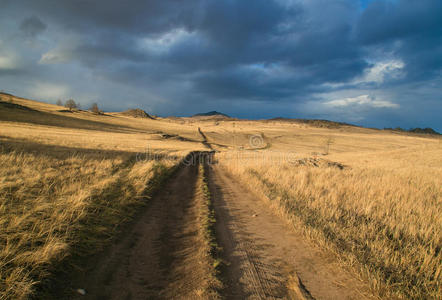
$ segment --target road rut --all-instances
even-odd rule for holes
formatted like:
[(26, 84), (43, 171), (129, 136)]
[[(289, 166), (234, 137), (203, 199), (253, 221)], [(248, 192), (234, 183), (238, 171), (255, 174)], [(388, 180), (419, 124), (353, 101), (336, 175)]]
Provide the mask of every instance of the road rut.
[(210, 187), (214, 200), (214, 205), (217, 217), (217, 233), (220, 245), (223, 249), (223, 257), (227, 264), (225, 268), (225, 287), (221, 294), (227, 299), (371, 299), (369, 294), (360, 292), (368, 290), (366, 286), (333, 264), (324, 256), (304, 241), (303, 237), (291, 230), (289, 225), (271, 211), (269, 205), (256, 197), (242, 186), (221, 167), (213, 164), (210, 175)]
[(198, 187), (198, 161), (192, 159), (187, 165), (182, 165), (175, 176), (150, 200), (148, 205), (143, 213), (132, 227), (124, 233), (124, 237), (115, 242), (90, 270), (88, 270), (77, 280), (76, 285), (86, 291), (86, 295), (82, 296), (77, 295), (77, 299), (208, 299), (213, 298), (207, 288), (211, 275), (211, 268), (207, 256), (207, 247), (201, 235), (200, 204), (204, 199), (202, 192)]

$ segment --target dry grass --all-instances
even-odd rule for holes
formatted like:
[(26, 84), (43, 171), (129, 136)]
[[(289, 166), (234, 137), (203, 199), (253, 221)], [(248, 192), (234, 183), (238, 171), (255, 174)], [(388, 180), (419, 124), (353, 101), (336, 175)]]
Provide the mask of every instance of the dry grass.
[[(216, 224), (216, 216), (212, 201), (213, 201), (208, 184), (209, 179), (208, 176), (209, 166), (203, 162), (199, 165), (199, 171), (198, 186), (204, 198), (201, 204), (200, 210), (201, 210), (200, 214), (201, 234), (205, 243), (206, 248), (205, 250), (207, 254), (209, 262), (211, 266), (210, 271), (209, 285), (208, 290), (212, 293), (211, 299), (220, 299), (219, 292), (223, 286), (222, 281), (220, 277), (223, 264), (221, 257), (221, 248), (218, 243), (215, 230)], [(204, 159), (210, 159), (207, 155)]]
[(430, 142), (426, 145), (405, 147), (399, 150), (364, 152), (342, 152), (329, 156), (348, 167), (341, 169), (332, 164), (322, 163), (320, 158), (310, 158), (317, 166), (311, 163), (301, 164), (296, 160), (306, 155), (285, 155), (281, 152), (252, 152), (242, 151), (234, 155), (228, 152), (218, 156), (222, 165), (235, 175), (247, 186), (275, 204), (285, 216), (321, 247), (334, 251), (345, 264), (359, 269), (361, 276), (370, 279), (373, 289), (383, 297), (426, 299), (434, 299), (441, 295), (442, 263), (442, 210), (442, 148), (439, 142)]
[(0, 155), (0, 196), (3, 201), (0, 205), (0, 299), (25, 299), (34, 292), (34, 285), (45, 280), (58, 264), (68, 258), (88, 255), (99, 251), (116, 233), (120, 225), (129, 219), (140, 205), (144, 204), (155, 183), (152, 179), (165, 174), (171, 166), (171, 162), (137, 161), (131, 156), (118, 156), (100, 159), (79, 154), (62, 158), (51, 156), (46, 154), (38, 155), (34, 153), (2, 151)]

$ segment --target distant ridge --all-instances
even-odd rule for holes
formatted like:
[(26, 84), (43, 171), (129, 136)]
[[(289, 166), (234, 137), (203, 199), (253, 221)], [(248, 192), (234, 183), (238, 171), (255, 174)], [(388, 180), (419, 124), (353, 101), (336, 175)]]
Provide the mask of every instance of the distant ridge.
[(359, 126), (343, 122), (339, 122), (327, 120), (319, 119), (303, 119), (276, 117), (277, 118), (273, 118), (266, 120), (269, 121), (275, 121), (286, 122), (301, 123), (311, 125), (316, 127), (337, 128), (344, 126), (360, 127), (362, 126)]
[(198, 113), (193, 115), (193, 117), (199, 117), (216, 116), (220, 116), (229, 118), (231, 117), (223, 113), (215, 111), (209, 111), (211, 112), (202, 113)]
[(397, 128), (384, 128), (384, 130), (389, 130), (401, 132), (406, 132), (422, 134), (429, 134), (436, 135), (440, 135), (442, 134), (438, 132), (431, 128), (411, 128), (407, 130), (400, 127), (395, 127)]

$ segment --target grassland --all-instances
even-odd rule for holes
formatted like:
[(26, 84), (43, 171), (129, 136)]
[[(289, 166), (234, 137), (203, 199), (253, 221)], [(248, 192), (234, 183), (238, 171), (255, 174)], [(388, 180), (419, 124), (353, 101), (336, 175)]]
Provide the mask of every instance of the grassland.
[[(218, 154), (219, 162), (252, 191), (259, 194), (273, 205), (276, 210), (320, 247), (335, 253), (344, 265), (358, 270), (360, 277), (369, 280), (375, 293), (384, 298), (436, 299), (441, 294), (442, 258), (442, 210), (442, 147), (440, 140), (405, 136), (386, 136), (382, 133), (369, 135), (329, 132), (333, 137), (333, 145), (326, 146), (328, 138), (326, 131), (316, 138), (317, 142), (301, 135), (296, 143), (286, 143), (295, 147), (283, 149), (284, 137), (277, 150), (242, 150)], [(292, 134), (299, 134), (303, 129), (294, 129)], [(329, 155), (320, 154), (328, 147)], [(293, 152), (292, 148), (299, 148), (301, 152)], [(369, 141), (378, 140), (374, 144)], [(290, 139), (290, 134), (284, 136)], [(309, 145), (311, 152), (307, 152)]]
[(356, 270), (362, 280), (369, 280), (374, 292), (385, 298), (436, 298), (441, 294), (442, 248), (442, 143), (440, 137), (360, 128), (338, 124), (273, 121), (220, 120), (183, 118), (159, 118), (155, 120), (129, 117), (116, 113), (97, 115), (84, 111), (66, 112), (62, 107), (14, 97), (11, 105), (0, 106), (0, 275), (0, 299), (16, 299), (29, 297), (41, 284), (49, 284), (48, 279), (62, 266), (76, 267), (81, 258), (101, 250), (148, 199), (152, 191), (180, 159), (190, 151), (207, 149), (197, 128), (203, 131), (209, 144), (218, 151), (216, 155), (218, 162), (248, 188), (270, 204), (282, 217), (290, 221), (294, 229), (303, 232), (314, 244), (330, 253), (351, 271)]
[(157, 162), (137, 162), (125, 157), (118, 157), (99, 159), (79, 154), (69, 155), (64, 158), (52, 157), (46, 153), (42, 155), (13, 151), (1, 151), (0, 156), (1, 167), (0, 172), (0, 195), (3, 200), (0, 206), (0, 238), (2, 245), (0, 256), (2, 275), (0, 283), (1, 298), (22, 299), (32, 294), (34, 285), (45, 280), (54, 267), (63, 262), (65, 258), (76, 258), (96, 253), (113, 237), (122, 223), (128, 220), (150, 195), (146, 187), (153, 188), (155, 183), (148, 180), (165, 175), (170, 165)]

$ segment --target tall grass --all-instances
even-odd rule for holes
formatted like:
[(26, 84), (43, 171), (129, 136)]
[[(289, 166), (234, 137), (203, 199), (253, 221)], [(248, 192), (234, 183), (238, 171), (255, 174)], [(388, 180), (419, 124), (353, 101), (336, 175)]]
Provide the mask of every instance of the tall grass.
[(426, 299), (435, 299), (441, 295), (442, 263), (442, 177), (442, 149), (438, 147), (414, 149), (414, 151), (400, 150), (367, 154), (361, 156), (346, 154), (336, 155), (349, 166), (342, 170), (332, 165), (319, 167), (295, 164), (293, 162), (280, 160), (277, 164), (260, 159), (246, 159), (244, 155), (219, 156), (220, 163), (237, 177), (252, 190), (257, 192), (277, 205), (286, 217), (302, 228), (306, 234), (320, 246), (333, 250), (343, 262), (358, 268), (363, 277), (369, 277), (373, 288), (383, 297)]
[(49, 153), (40, 154), (27, 152), (9, 151), (2, 149), (0, 156), (0, 299), (26, 299), (35, 293), (37, 287), (43, 286), (58, 264), (69, 264), (73, 259), (97, 252), (115, 235), (120, 225), (129, 219), (145, 201), (157, 183), (157, 178), (165, 175), (171, 168), (173, 162), (136, 161), (132, 156), (118, 156), (99, 159), (99, 156), (71, 155), (65, 158)]

